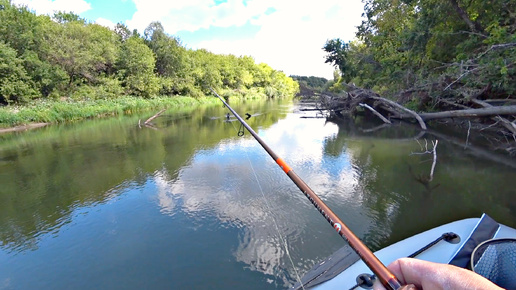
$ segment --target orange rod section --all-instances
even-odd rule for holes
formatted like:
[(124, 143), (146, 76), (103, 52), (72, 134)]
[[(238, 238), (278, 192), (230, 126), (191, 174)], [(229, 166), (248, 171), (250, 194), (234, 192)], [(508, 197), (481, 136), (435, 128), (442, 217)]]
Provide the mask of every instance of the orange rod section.
[(285, 173), (287, 173), (291, 171), (292, 170), (290, 166), (282, 159), (281, 158), (277, 158), (276, 161), (277, 164), (282, 168)]

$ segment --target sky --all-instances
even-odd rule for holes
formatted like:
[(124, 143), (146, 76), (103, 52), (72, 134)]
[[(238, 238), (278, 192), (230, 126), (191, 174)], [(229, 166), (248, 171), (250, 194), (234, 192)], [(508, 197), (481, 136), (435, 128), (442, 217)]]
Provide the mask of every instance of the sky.
[(126, 24), (131, 30), (136, 29), (141, 33), (152, 21), (160, 21), (168, 34), (178, 37), (185, 47), (193, 49), (203, 48), (218, 54), (232, 54), (238, 56), (248, 55), (253, 57), (257, 63), (266, 63), (276, 70), (282, 71), (289, 75), (316, 76), (332, 79), (334, 68), (325, 62), (325, 53), (322, 49), (327, 40), (337, 38), (348, 41), (353, 39), (363, 11), (363, 5), (360, 0), (195, 0), (170, 1), (163, 0), (12, 0), (12, 4), (21, 4), (27, 6), (38, 14), (51, 14), (55, 11), (63, 11), (72, 12), (90, 21), (110, 27), (120, 22)]

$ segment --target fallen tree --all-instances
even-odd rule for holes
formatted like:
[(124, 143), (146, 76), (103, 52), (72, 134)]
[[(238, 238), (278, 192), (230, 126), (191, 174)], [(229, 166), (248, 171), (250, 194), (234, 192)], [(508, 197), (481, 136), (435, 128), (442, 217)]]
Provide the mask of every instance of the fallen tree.
[[(446, 111), (441, 112), (421, 113), (415, 115), (419, 116), (423, 120), (428, 121), (428, 120), (448, 118), (470, 118), (487, 117), (507, 115), (516, 115), (516, 105), (511, 106), (506, 106), (494, 107), (494, 106), (476, 109), (469, 109)], [(412, 115), (403, 115), (401, 118), (417, 118)]]
[[(471, 120), (476, 124), (476, 128), (480, 131), (489, 129), (504, 137), (505, 150), (512, 154), (516, 154), (516, 107), (512, 99), (498, 100), (491, 102), (480, 100), (475, 98), (461, 99), (452, 99), (440, 98), (435, 102), (443, 105), (433, 107), (444, 110), (437, 112), (417, 112), (395, 101), (382, 97), (373, 91), (360, 88), (351, 85), (347, 85), (346, 91), (339, 94), (322, 94), (317, 105), (317, 109), (327, 111), (330, 116), (338, 116), (364, 114), (370, 113), (371, 118), (380, 118), (386, 125), (390, 124), (392, 119), (397, 119), (416, 122), (423, 131), (428, 129), (426, 122), (438, 120), (467, 120), (469, 125), (468, 130), (468, 137), (471, 129)], [(485, 88), (474, 94), (474, 98), (484, 94), (487, 89)], [(414, 89), (412, 92), (418, 91)]]

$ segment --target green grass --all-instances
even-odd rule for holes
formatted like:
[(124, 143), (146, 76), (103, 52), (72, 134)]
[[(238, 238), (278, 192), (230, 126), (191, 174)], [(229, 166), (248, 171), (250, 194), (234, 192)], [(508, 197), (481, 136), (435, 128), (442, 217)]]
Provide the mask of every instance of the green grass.
[(179, 96), (171, 97), (157, 97), (146, 99), (128, 96), (112, 99), (84, 100), (40, 100), (34, 101), (27, 105), (8, 106), (0, 107), (0, 127), (10, 127), (24, 124), (41, 122), (52, 123), (57, 123), (81, 120), (100, 117), (124, 115), (165, 108), (170, 108), (188, 106), (194, 106), (202, 104), (220, 102), (215, 97), (197, 98)]

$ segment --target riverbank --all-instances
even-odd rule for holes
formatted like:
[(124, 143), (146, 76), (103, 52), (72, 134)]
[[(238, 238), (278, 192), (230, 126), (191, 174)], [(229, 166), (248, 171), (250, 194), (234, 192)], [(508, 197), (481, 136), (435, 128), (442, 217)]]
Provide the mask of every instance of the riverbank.
[(217, 98), (195, 98), (182, 96), (168, 97), (156, 97), (147, 99), (129, 96), (125, 96), (114, 99), (82, 100), (74, 100), (70, 99), (62, 100), (46, 100), (36, 101), (28, 105), (24, 105), (0, 107), (0, 133), (31, 129), (34, 124), (43, 124), (67, 122), (102, 117), (124, 115), (166, 108), (172, 108), (186, 106), (194, 106), (218, 102)]

